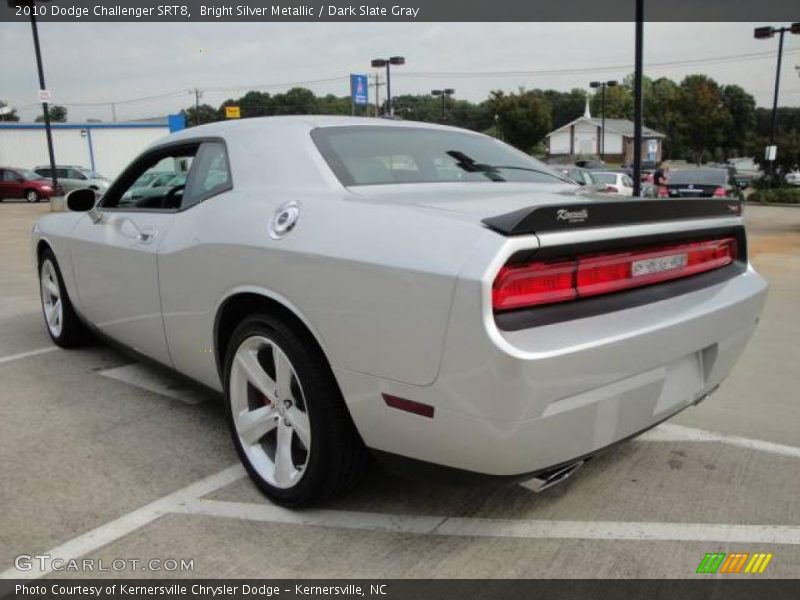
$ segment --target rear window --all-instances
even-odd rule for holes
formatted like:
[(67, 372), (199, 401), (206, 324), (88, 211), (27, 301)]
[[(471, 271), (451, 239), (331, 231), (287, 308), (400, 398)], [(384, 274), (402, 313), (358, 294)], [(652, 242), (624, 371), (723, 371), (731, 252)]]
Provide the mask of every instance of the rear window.
[(569, 180), (538, 161), (494, 139), (474, 134), (414, 127), (367, 126), (320, 127), (312, 131), (312, 138), (323, 156), (340, 181), (344, 186), (442, 182), (530, 182), (563, 183)]
[(671, 171), (667, 172), (667, 182), (670, 184), (675, 184), (722, 185), (726, 184), (728, 177), (728, 172), (723, 169), (695, 169), (693, 170)]
[(595, 181), (599, 183), (608, 184), (615, 184), (617, 181), (617, 177), (615, 174), (605, 173), (593, 173), (592, 176)]

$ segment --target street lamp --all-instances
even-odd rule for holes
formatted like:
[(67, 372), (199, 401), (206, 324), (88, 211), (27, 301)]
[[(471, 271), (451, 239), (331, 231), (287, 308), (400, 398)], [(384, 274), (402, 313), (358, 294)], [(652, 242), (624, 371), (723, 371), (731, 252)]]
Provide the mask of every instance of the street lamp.
[(781, 27), (777, 28), (770, 26), (759, 27), (754, 29), (754, 37), (757, 39), (768, 39), (774, 37), (775, 33), (779, 33), (779, 41), (777, 65), (774, 92), (773, 107), (771, 119), (770, 139), (765, 158), (770, 163), (770, 169), (771, 179), (774, 179), (774, 163), (777, 153), (777, 149), (775, 146), (775, 135), (781, 66), (784, 37), (785, 32), (789, 31), (793, 34), (800, 34), (800, 22), (796, 22), (787, 27)]
[(387, 98), (388, 114), (390, 117), (394, 115), (391, 92), (390, 75), (390, 65), (400, 66), (405, 64), (405, 58), (400, 56), (396, 56), (386, 59), (373, 59), (370, 65), (374, 68), (378, 68), (385, 67), (386, 71)]
[[(47, 103), (45, 93), (46, 87), (38, 33), (38, 29), (35, 14), (35, 0), (7, 0), (8, 6), (12, 8), (19, 6), (28, 7), (32, 31), (40, 88), (40, 98), (42, 101), (43, 113), (52, 179), (54, 193), (57, 193), (58, 185), (52, 136), (48, 102)], [(39, 0), (43, 2), (47, 2), (50, 0)]]
[(604, 81), (606, 82), (593, 81), (589, 84), (591, 88), (601, 88), (601, 109), (602, 113), (601, 128), (600, 153), (601, 158), (605, 158), (604, 154), (605, 132), (605, 97), (606, 87), (613, 87), (619, 85), (616, 80)]
[(454, 95), (455, 91), (453, 88), (447, 88), (443, 89), (437, 89), (430, 91), (433, 96), (441, 96), (441, 119), (444, 120), (445, 118), (445, 107), (446, 97)]

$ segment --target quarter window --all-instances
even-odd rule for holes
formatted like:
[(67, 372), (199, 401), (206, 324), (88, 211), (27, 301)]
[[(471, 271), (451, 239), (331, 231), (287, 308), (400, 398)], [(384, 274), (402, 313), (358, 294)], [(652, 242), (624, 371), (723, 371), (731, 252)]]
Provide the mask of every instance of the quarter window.
[(202, 144), (196, 156), (185, 192), (184, 208), (204, 200), (231, 188), (231, 178), (226, 150), (224, 144), (220, 142), (207, 142)]

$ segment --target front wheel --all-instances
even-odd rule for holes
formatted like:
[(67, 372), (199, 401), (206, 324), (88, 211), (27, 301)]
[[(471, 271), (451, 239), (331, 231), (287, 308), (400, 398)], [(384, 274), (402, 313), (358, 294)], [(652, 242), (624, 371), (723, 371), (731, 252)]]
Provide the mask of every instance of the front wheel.
[(307, 337), (268, 314), (258, 314), (247, 318), (236, 328), (229, 346), (226, 363), (226, 403), (232, 439), (239, 455), (250, 476), (262, 491), (275, 502), (289, 506), (299, 506), (320, 502), (350, 489), (360, 478), (366, 466), (366, 450), (351, 420), (334, 377), (324, 357)]
[(40, 197), (37, 191), (35, 190), (27, 190), (25, 196), (27, 202), (31, 203), (35, 203), (40, 201)]
[(43, 252), (39, 267), (41, 303), (46, 326), (53, 342), (62, 347), (74, 347), (83, 345), (91, 340), (91, 334), (75, 312), (66, 289), (57, 261), (53, 252), (48, 248)]

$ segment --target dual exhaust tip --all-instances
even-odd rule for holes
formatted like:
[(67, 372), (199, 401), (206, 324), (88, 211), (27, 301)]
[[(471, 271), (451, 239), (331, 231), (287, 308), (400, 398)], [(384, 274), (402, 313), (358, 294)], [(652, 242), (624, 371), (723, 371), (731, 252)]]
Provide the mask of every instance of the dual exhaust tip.
[(531, 479), (519, 483), (519, 485), (536, 493), (539, 493), (547, 489), (565, 481), (584, 465), (588, 459), (583, 459), (565, 466), (558, 467), (552, 470), (543, 472)]

